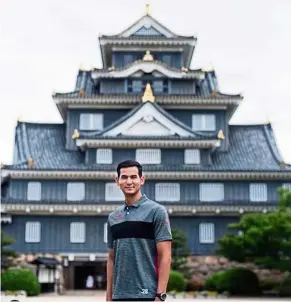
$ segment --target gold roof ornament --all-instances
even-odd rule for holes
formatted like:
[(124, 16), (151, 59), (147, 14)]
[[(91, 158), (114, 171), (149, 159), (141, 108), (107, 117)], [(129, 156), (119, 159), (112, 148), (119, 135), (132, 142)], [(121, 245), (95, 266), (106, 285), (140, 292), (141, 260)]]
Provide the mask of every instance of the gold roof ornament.
[(188, 68), (187, 68), (183, 66), (181, 69), (183, 72), (188, 72)]
[(23, 122), (23, 120), (21, 116), (20, 115), (17, 119), (18, 122)]
[(225, 138), (224, 134), (222, 129), (220, 129), (217, 136), (218, 138), (219, 139), (224, 140)]
[(34, 168), (35, 167), (35, 163), (33, 159), (31, 158), (33, 157), (29, 157), (28, 162), (27, 163), (29, 168)]
[(78, 129), (75, 129), (72, 136), (72, 139), (76, 139), (79, 138), (80, 135)]
[(211, 97), (212, 96), (213, 97), (217, 97), (217, 93), (215, 89), (212, 91)]
[(150, 15), (150, 4), (146, 4), (146, 15)]
[(115, 66), (112, 66), (108, 68), (108, 72), (109, 70), (110, 72), (115, 70)]
[(84, 97), (85, 96), (85, 92), (83, 88), (80, 88), (79, 91), (79, 95), (80, 97)]
[(287, 165), (286, 164), (284, 161), (281, 161), (280, 164), (280, 168), (284, 169), (284, 167), (285, 169)]
[(4, 168), (4, 164), (2, 163), (0, 163), (0, 168), (3, 169)]
[(271, 123), (270, 119), (269, 118), (268, 116), (266, 123), (268, 125), (272, 124)]
[(143, 58), (143, 61), (153, 61), (154, 59), (152, 55), (151, 55), (149, 50), (147, 50), (146, 53)]
[(142, 101), (144, 102), (149, 101), (153, 103), (155, 100), (155, 98), (152, 91), (151, 85), (148, 83), (147, 83), (144, 93), (143, 98), (142, 96)]

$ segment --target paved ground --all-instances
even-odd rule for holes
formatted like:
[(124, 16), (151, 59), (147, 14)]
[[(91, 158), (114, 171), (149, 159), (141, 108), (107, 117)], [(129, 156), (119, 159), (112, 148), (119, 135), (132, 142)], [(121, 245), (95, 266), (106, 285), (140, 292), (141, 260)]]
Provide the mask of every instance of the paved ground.
[[(23, 300), (19, 300), (19, 302), (78, 302), (90, 302), (105, 301), (105, 292), (99, 291), (101, 292), (73, 292), (63, 296), (58, 296), (53, 294), (43, 295), (36, 297), (29, 297)], [(204, 302), (208, 301), (235, 302), (244, 301), (253, 302), (266, 301), (270, 302), (281, 301), (291, 301), (291, 299), (269, 299), (265, 298), (249, 299), (217, 299), (213, 298), (213, 299), (208, 298), (204, 299), (194, 299), (190, 297), (183, 299), (179, 297), (176, 299), (170, 296), (167, 300), (178, 302), (183, 301)], [(3, 302), (12, 302), (6, 297), (0, 301)], [(18, 300), (11, 300), (15, 302)]]
[[(38, 297), (29, 297), (23, 300), (19, 299), (20, 300), (12, 300), (7, 297), (1, 299), (1, 302), (13, 302), (11, 301), (18, 302), (56, 302), (90, 302), (105, 301), (105, 292), (103, 291), (93, 292), (69, 292), (63, 296), (58, 296), (54, 294), (50, 294), (42, 295)], [(269, 299), (265, 298), (249, 299), (250, 298), (242, 299), (212, 299), (208, 298), (204, 299), (194, 299), (190, 297), (184, 298), (178, 297), (175, 299), (170, 296), (167, 300), (170, 300), (174, 302), (191, 301), (195, 302), (210, 301), (233, 302), (245, 301), (252, 302), (266, 301), (270, 302), (281, 301), (291, 301), (291, 299)]]

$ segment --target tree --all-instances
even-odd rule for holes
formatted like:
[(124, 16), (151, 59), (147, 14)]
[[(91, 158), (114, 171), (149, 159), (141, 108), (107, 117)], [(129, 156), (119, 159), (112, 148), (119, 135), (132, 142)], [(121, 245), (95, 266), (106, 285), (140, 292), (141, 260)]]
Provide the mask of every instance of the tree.
[(173, 236), (172, 245), (172, 270), (180, 272), (184, 275), (185, 278), (189, 278), (189, 270), (187, 266), (188, 258), (190, 254), (188, 247), (186, 234), (181, 230), (179, 229), (172, 229), (172, 238)]
[(239, 262), (252, 262), (266, 268), (275, 268), (284, 271), (291, 271), (291, 190), (283, 189), (278, 189), (279, 197), (279, 206), (277, 211), (271, 212), (266, 214), (260, 213), (248, 214), (242, 217), (238, 223), (228, 225), (230, 229), (235, 229), (242, 232), (241, 235), (228, 234), (219, 240), (219, 245), (218, 254), (226, 257), (231, 260)]
[(5, 235), (1, 230), (1, 269), (6, 269), (13, 265), (13, 260), (18, 257), (17, 253), (13, 250), (11, 249), (7, 249), (6, 246), (8, 246), (12, 245), (15, 241), (12, 237)]

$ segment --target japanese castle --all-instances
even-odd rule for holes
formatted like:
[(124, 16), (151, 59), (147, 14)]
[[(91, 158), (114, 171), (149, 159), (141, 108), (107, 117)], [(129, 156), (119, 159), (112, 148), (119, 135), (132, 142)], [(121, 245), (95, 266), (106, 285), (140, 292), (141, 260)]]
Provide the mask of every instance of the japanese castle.
[(3, 232), (15, 239), (13, 247), (25, 261), (38, 264), (42, 271), (39, 278), (44, 283), (54, 283), (54, 278), (45, 273), (48, 266), (59, 263), (63, 269), (64, 285), (66, 289), (83, 289), (87, 275), (106, 276), (107, 247), (106, 221), (109, 213), (124, 203), (123, 194), (114, 182), (118, 162), (132, 158), (142, 164), (146, 180), (143, 191), (148, 197), (166, 206), (170, 217), (172, 227), (184, 230), (187, 234), (189, 247), (193, 255), (214, 255), (218, 239), (228, 231), (228, 224), (237, 221), (242, 214), (253, 212), (268, 212), (276, 209), (278, 201), (277, 187), (291, 187), (291, 166), (285, 163), (279, 153), (271, 123), (255, 125), (230, 125), (229, 121), (243, 100), (241, 94), (229, 95), (220, 91), (215, 70), (190, 68), (197, 41), (197, 37), (177, 35), (147, 13), (125, 30), (115, 35), (103, 35), (99, 37), (103, 68), (78, 71), (74, 90), (66, 93), (54, 93), (53, 99), (63, 120), (62, 124), (49, 124), (18, 121), (15, 132), (14, 155), (13, 164), (1, 166), (1, 219)]

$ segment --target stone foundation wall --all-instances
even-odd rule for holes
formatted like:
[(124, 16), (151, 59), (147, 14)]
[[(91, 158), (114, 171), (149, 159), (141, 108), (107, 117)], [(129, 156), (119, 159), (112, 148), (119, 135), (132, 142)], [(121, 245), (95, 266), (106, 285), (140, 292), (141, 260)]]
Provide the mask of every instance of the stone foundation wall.
[(278, 270), (259, 269), (257, 266), (251, 263), (238, 263), (233, 261), (229, 261), (229, 260), (223, 257), (209, 256), (192, 256), (188, 258), (188, 267), (190, 268), (192, 275), (192, 281), (198, 284), (204, 284), (205, 280), (207, 279), (214, 273), (236, 267), (241, 267), (250, 269), (254, 271), (258, 276), (259, 280), (268, 280), (272, 279), (274, 281), (280, 281), (284, 279), (289, 273), (283, 273)]

